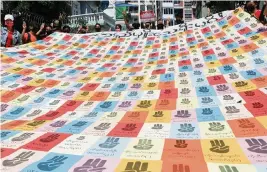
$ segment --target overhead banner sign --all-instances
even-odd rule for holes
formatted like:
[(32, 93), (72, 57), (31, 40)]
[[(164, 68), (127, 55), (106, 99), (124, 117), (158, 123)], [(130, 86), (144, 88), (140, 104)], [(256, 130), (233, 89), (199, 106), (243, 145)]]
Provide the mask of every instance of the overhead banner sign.
[(155, 15), (153, 11), (151, 10), (147, 10), (149, 11), (141, 11), (140, 14), (140, 18), (142, 22), (146, 22), (155, 21)]

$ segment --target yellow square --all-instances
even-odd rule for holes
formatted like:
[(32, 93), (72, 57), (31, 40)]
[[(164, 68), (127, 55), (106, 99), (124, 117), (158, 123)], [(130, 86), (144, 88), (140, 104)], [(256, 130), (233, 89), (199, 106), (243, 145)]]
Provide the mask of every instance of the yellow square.
[(136, 160), (126, 159), (122, 159), (119, 164), (115, 170), (115, 172), (122, 172), (126, 171), (133, 172), (137, 170), (134, 168), (138, 168), (138, 171), (142, 172), (142, 169), (146, 171), (147, 172), (161, 172), (162, 166), (162, 161), (143, 160)]
[(245, 81), (241, 81), (233, 82), (232, 85), (235, 89), (237, 92), (241, 92), (248, 91), (252, 90), (257, 89), (257, 86), (254, 84), (249, 80), (243, 80)]
[(263, 125), (266, 130), (267, 128), (267, 121), (266, 123), (267, 119), (267, 116), (259, 116), (261, 117), (256, 117), (257, 120)]
[(241, 48), (236, 48), (238, 49), (233, 49), (229, 51), (230, 55), (231, 56), (233, 56), (231, 57), (235, 56), (245, 53)]
[(94, 92), (85, 91), (81, 91), (72, 99), (80, 101), (89, 101), (92, 96), (93, 96)]
[(157, 100), (139, 100), (139, 102), (138, 100), (134, 109), (136, 111), (149, 111), (154, 109), (155, 105)]
[(214, 140), (206, 139), (201, 139), (201, 144), (205, 160), (208, 162), (217, 163), (221, 163), (240, 164), (249, 164), (250, 162), (245, 155), (236, 139), (218, 139), (220, 140), (212, 139)]
[(172, 115), (171, 111), (149, 111), (149, 113), (147, 117), (145, 122), (150, 123), (170, 123), (171, 119), (171, 115)]
[(216, 61), (206, 62), (206, 66), (209, 68), (216, 68), (222, 66), (221, 62), (217, 60)]
[(13, 130), (28, 131), (32, 131), (37, 129), (39, 128), (48, 122), (50, 122), (50, 120), (33, 120), (31, 121), (30, 121), (24, 124), (17, 127), (13, 128)]
[(148, 83), (144, 83), (142, 89), (145, 90), (157, 90), (158, 88), (159, 83), (157, 82), (152, 82)]

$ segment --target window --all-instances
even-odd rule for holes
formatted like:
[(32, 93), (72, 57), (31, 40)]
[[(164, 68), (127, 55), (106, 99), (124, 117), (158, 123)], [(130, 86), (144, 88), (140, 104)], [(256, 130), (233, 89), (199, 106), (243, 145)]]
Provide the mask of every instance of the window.
[(164, 8), (164, 14), (173, 14), (173, 9), (169, 8)]

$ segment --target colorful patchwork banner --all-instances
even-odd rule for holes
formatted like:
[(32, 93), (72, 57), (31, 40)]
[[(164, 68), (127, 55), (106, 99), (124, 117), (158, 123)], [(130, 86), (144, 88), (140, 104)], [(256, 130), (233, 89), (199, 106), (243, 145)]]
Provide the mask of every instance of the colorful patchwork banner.
[(267, 47), (267, 32), (257, 20), (239, 8), (218, 20), (204, 26), (182, 32), (165, 30), (161, 31), (138, 30), (133, 32), (87, 34), (83, 35), (59, 33), (55, 33), (40, 41), (7, 49), (1, 48), (1, 171), (16, 172), (40, 172), (44, 171), (69, 172), (190, 172), (267, 172)]

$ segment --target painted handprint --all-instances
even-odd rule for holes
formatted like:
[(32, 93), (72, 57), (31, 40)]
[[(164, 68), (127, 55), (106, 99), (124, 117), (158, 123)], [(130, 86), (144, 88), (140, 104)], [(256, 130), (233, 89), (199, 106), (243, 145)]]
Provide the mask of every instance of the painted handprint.
[(27, 139), (31, 137), (34, 133), (24, 133), (19, 136), (12, 138), (11, 141), (22, 141)]
[(235, 166), (231, 166), (231, 168), (229, 165), (225, 165), (223, 166), (219, 166), (220, 172), (239, 172), (237, 168)]
[(175, 116), (175, 117), (182, 118), (187, 118), (191, 116), (191, 115), (188, 110), (178, 110), (176, 115)]
[(73, 172), (102, 172), (106, 169), (105, 165), (107, 160), (103, 160), (99, 158), (95, 159), (90, 159), (85, 162), (82, 166), (74, 168)]
[(139, 139), (138, 144), (132, 147), (138, 150), (147, 150), (151, 149), (154, 145), (152, 145), (152, 141), (148, 139)]
[(193, 132), (195, 128), (195, 127), (192, 126), (192, 124), (184, 123), (185, 124), (180, 124), (180, 129), (178, 129), (178, 131), (183, 132)]
[(29, 158), (35, 154), (35, 152), (31, 151), (27, 151), (29, 152), (23, 152), (17, 156), (13, 159), (9, 160), (4, 160), (2, 163), (3, 166), (7, 166), (12, 167), (20, 164), (24, 162), (29, 161)]
[(223, 125), (219, 122), (213, 122), (209, 123), (210, 127), (209, 130), (212, 131), (217, 131), (215, 132), (219, 131), (223, 131), (224, 130), (224, 126), (226, 125)]
[(43, 110), (37, 109), (39, 110), (35, 110), (31, 113), (26, 115), (26, 117), (31, 117), (39, 115), (42, 111)]
[(171, 172), (190, 172), (190, 167), (188, 165), (178, 164), (180, 165), (174, 164), (173, 165), (173, 171)]
[(101, 108), (106, 109), (112, 106), (112, 102), (105, 102), (101, 105), (100, 106)]
[(132, 105), (131, 102), (132, 101), (124, 101), (118, 106), (122, 108), (130, 107)]
[(148, 169), (148, 163), (146, 162), (143, 163), (139, 161), (135, 161), (137, 162), (128, 162), (124, 171), (121, 172), (150, 172), (152, 171), (147, 171)]
[(223, 95), (223, 100), (233, 100), (235, 98), (230, 95)]
[(250, 119), (240, 119), (239, 121), (238, 119), (239, 125), (239, 127), (244, 128), (254, 128), (255, 126), (256, 125), (248, 120)]
[(162, 111), (156, 111), (153, 116), (154, 117), (163, 117), (163, 115), (164, 115)]
[(97, 126), (93, 128), (96, 130), (105, 130), (109, 128), (110, 128), (111, 123), (102, 123)]
[(119, 143), (119, 139), (121, 138), (109, 137), (108, 137), (104, 143), (99, 144), (99, 147), (109, 149), (116, 147)]
[(181, 88), (183, 89), (179, 92), (182, 94), (185, 94), (186, 95), (190, 93), (192, 91), (188, 88)]
[(63, 164), (64, 164), (64, 161), (69, 158), (67, 156), (66, 158), (63, 154), (62, 156), (55, 156), (51, 159), (50, 159), (45, 162), (41, 162), (36, 166), (41, 170), (46, 171), (50, 171), (54, 170)]
[(247, 148), (249, 151), (257, 153), (267, 154), (267, 142), (265, 140), (261, 139), (257, 139), (251, 138), (252, 139), (247, 139), (245, 140), (249, 146), (249, 148)]
[(152, 106), (151, 103), (151, 101), (147, 100), (143, 100), (145, 101), (141, 101), (139, 105), (136, 105), (140, 108), (148, 108)]
[(229, 87), (225, 85), (217, 85), (216, 87), (217, 91), (225, 91), (229, 89)]
[(229, 146), (226, 146), (223, 140), (212, 140), (210, 141), (212, 148), (211, 146), (210, 151), (217, 153), (228, 153), (229, 151)]
[(151, 128), (154, 129), (158, 129), (156, 130), (163, 129), (164, 126), (161, 124), (153, 124), (155, 125)]
[(85, 121), (80, 121), (76, 123), (71, 126), (77, 127), (81, 127), (87, 124), (89, 122)]
[(175, 143), (174, 147), (179, 148), (185, 148), (189, 145), (184, 141), (186, 140), (176, 140), (176, 145)]
[(122, 130), (127, 131), (132, 131), (136, 129), (136, 124), (131, 123), (129, 124), (125, 124), (127, 125), (123, 128), (122, 129)]
[(47, 142), (45, 143), (50, 142), (51, 142), (57, 139), (59, 139), (57, 138), (61, 135), (57, 134), (52, 134), (50, 135), (45, 138), (40, 139), (41, 142)]
[(62, 127), (64, 125), (66, 125), (64, 124), (68, 121), (57, 121), (51, 124), (50, 125), (50, 126), (55, 127)]
[(238, 113), (241, 111), (234, 106), (226, 106), (225, 109), (227, 110), (226, 113)]
[(30, 123), (26, 124), (29, 126), (33, 126), (34, 127), (42, 124), (46, 122), (45, 120), (37, 120), (39, 121), (34, 121)]
[(207, 104), (213, 102), (213, 101), (214, 100), (209, 97), (205, 97), (201, 98), (201, 103)]

